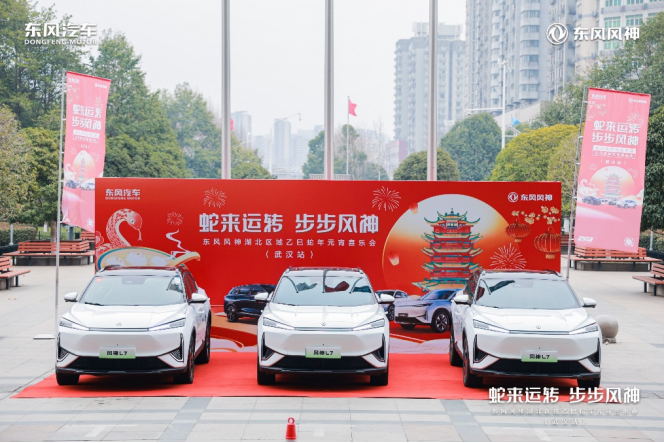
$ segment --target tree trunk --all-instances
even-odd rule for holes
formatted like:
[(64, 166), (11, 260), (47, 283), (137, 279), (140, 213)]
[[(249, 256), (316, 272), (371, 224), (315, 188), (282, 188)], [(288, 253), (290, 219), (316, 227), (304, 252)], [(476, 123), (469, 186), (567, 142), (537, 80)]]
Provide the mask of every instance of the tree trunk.
[(51, 220), (49, 223), (51, 230), (51, 242), (53, 243), (57, 242), (56, 241), (57, 224), (55, 220)]

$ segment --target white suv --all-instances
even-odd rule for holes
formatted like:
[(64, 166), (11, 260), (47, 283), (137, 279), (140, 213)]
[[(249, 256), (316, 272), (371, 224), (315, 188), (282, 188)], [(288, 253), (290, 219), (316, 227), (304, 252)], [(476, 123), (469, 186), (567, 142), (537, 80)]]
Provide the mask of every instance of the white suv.
[[(262, 313), (258, 323), (257, 339), (258, 344), (257, 380), (259, 385), (275, 384), (275, 374), (284, 373), (360, 373), (370, 375), (371, 385), (387, 385), (389, 365), (389, 324), (384, 309), (379, 302), (388, 303), (395, 301), (392, 296), (384, 294), (377, 296), (374, 292), (367, 276), (359, 268), (290, 268), (285, 271)], [(258, 294), (256, 298), (261, 297), (268, 298), (268, 294)]]
[(481, 271), (472, 275), (465, 290), (452, 300), (452, 322), (449, 357), (452, 366), (463, 366), (463, 382), (466, 387), (482, 386), (482, 376), (556, 377), (577, 379), (579, 387), (587, 388), (598, 387), (600, 383), (601, 335), (597, 324), (584, 308), (595, 308), (596, 302), (590, 298), (579, 299), (567, 282), (559, 273), (548, 271)]

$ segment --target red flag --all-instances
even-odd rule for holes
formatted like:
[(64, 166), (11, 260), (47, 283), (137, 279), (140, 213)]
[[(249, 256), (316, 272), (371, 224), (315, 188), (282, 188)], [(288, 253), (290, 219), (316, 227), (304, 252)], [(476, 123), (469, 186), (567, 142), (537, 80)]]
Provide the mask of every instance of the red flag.
[(357, 106), (358, 105), (353, 103), (349, 100), (351, 99), (348, 99), (348, 112), (350, 115), (357, 116), (355, 112), (355, 110)]
[(233, 131), (234, 127), (234, 122), (232, 118), (231, 117), (230, 124), (230, 130)]

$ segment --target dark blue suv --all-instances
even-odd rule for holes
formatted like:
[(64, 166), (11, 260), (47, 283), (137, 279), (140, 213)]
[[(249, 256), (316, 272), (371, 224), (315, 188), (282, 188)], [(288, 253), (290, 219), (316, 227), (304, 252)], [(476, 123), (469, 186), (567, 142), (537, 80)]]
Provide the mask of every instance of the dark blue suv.
[(265, 306), (266, 301), (255, 300), (255, 296), (260, 293), (267, 293), (269, 294), (275, 290), (275, 285), (267, 284), (249, 284), (235, 287), (231, 289), (224, 299), (224, 311), (229, 322), (235, 322), (240, 318), (245, 316), (259, 318)]

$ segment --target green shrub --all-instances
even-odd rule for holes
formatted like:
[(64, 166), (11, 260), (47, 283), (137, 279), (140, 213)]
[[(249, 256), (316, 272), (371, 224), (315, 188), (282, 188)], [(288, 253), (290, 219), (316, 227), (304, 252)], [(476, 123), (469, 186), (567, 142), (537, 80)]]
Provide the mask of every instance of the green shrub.
[[(653, 239), (653, 250), (655, 251), (664, 252), (664, 235), (658, 234), (654, 234)], [(640, 234), (639, 242), (639, 246), (650, 250), (650, 231), (645, 231)]]
[[(23, 225), (14, 225), (13, 236), (13, 243), (16, 244), (22, 241), (36, 240), (37, 235), (37, 228), (35, 227)], [(0, 246), (8, 245), (10, 238), (10, 229), (9, 225), (3, 224), (0, 228)]]

